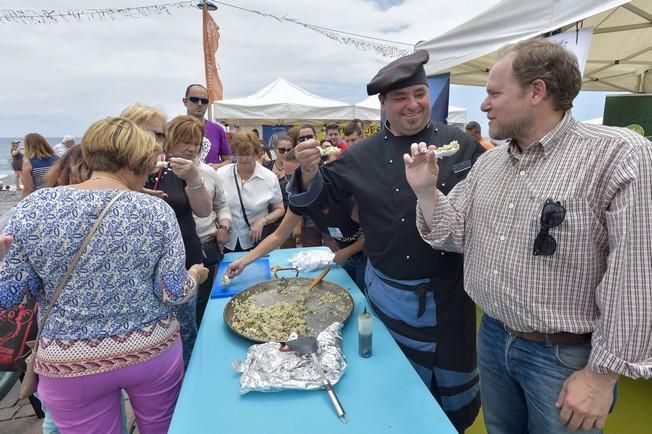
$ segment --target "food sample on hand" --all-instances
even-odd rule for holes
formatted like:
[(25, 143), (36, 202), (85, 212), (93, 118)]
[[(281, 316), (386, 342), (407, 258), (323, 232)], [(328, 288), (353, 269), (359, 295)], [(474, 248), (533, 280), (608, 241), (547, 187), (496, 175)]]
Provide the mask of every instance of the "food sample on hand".
[(437, 148), (436, 151), (436, 157), (439, 158), (449, 157), (459, 151), (460, 146), (457, 140), (450, 141), (450, 143)]
[(231, 282), (231, 280), (228, 275), (224, 274), (222, 280), (222, 285), (225, 286), (229, 285)]
[(319, 148), (321, 156), (324, 157), (330, 157), (336, 155), (340, 152), (340, 148), (333, 146), (320, 146)]

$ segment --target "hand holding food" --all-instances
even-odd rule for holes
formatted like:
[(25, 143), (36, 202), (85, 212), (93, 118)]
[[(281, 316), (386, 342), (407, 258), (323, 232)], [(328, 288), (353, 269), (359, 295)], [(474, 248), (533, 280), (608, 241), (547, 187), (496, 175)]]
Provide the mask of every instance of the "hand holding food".
[(176, 175), (181, 179), (192, 185), (198, 184), (201, 182), (201, 178), (197, 169), (193, 161), (182, 158), (177, 157), (173, 157), (169, 159), (169, 166)]
[(193, 264), (188, 271), (188, 274), (196, 280), (198, 285), (203, 283), (207, 279), (209, 270), (201, 264)]
[(245, 266), (239, 259), (229, 264), (225, 273), (222, 281), (223, 285), (227, 285), (230, 283), (230, 279), (242, 273), (245, 267)]
[(429, 146), (422, 142), (418, 144), (414, 142), (411, 146), (411, 154), (404, 154), (404, 159), (406, 170), (406, 177), (411, 187), (417, 195), (431, 192), (436, 187), (438, 176), (438, 167), (436, 159), (436, 147), (432, 145)]
[(312, 139), (299, 143), (295, 148), (295, 154), (297, 162), (302, 166), (302, 170), (314, 172), (317, 170), (321, 157), (321, 152), (319, 149), (319, 142), (313, 139)]

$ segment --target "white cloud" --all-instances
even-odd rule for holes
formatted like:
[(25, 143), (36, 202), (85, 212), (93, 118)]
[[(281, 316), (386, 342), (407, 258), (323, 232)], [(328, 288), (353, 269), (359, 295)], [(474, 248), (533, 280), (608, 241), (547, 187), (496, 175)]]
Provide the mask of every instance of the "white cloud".
[[(30, 131), (38, 131), (49, 137), (67, 134), (81, 135), (91, 122), (103, 117), (117, 114), (124, 106), (137, 101), (161, 107), (171, 115), (181, 114), (184, 109), (180, 100), (187, 84), (204, 81), (201, 26), (201, 12), (196, 9), (178, 9), (169, 14), (136, 19), (122, 18), (115, 21), (77, 22), (46, 25), (0, 24), (0, 51), (2, 58), (0, 73), (0, 136), (20, 136)], [(212, 15), (222, 29), (218, 59), (226, 98), (241, 97), (255, 92), (278, 77), (284, 77), (313, 93), (329, 98), (355, 102), (365, 98), (365, 85), (381, 66), (391, 61), (371, 51), (363, 51), (336, 42), (302, 26), (220, 5)], [(391, 40), (411, 43), (430, 38), (469, 18), (474, 1), (390, 0), (280, 0), (271, 2), (263, 0), (232, 0), (237, 6), (329, 28)], [(133, 7), (154, 4), (156, 0), (29, 1), (3, 1), (3, 9), (57, 9)], [(491, 6), (497, 0), (486, 0), (485, 7)]]

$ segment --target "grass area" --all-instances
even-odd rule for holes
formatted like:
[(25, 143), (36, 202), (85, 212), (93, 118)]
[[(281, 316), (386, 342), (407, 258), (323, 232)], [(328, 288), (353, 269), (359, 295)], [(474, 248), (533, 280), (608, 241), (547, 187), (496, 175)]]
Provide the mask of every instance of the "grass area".
[[(622, 378), (619, 382), (618, 396), (616, 404), (612, 413), (608, 418), (604, 433), (606, 434), (648, 434), (652, 433), (652, 380), (633, 380), (626, 378)], [(466, 434), (486, 434), (487, 432), (483, 422), (482, 411), (475, 422), (466, 432)], [(478, 326), (481, 314), (478, 308)]]

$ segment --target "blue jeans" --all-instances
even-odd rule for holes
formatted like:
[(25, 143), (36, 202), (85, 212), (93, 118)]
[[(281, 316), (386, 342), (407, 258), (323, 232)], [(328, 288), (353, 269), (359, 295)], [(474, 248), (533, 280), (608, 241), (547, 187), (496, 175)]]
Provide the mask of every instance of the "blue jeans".
[[(489, 434), (559, 434), (568, 432), (565, 425), (560, 422), (560, 410), (555, 405), (564, 381), (573, 373), (585, 367), (588, 361), (591, 350), (591, 344), (569, 346), (551, 345), (525, 340), (508, 334), (505, 330), (503, 324), (487, 315), (483, 315), (478, 337), (478, 364), (480, 372), (481, 398), (486, 428)], [(582, 433), (600, 434), (602, 430), (595, 429)]]

